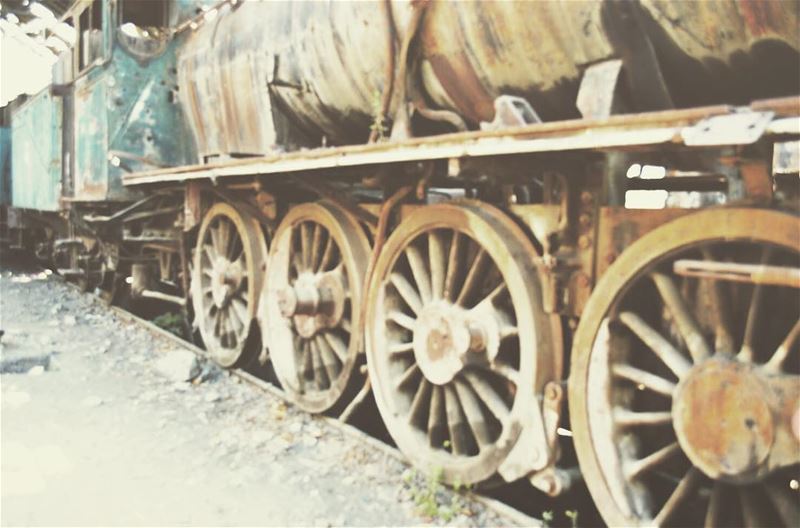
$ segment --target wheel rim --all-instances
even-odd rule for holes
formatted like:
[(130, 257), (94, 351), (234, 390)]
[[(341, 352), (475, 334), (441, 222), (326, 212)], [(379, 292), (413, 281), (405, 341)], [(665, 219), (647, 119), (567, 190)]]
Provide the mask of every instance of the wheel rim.
[[(797, 443), (786, 424), (797, 405), (798, 367), (773, 353), (782, 347), (796, 355), (799, 329), (797, 290), (789, 286), (769, 286), (723, 280), (720, 275), (691, 276), (679, 271), (683, 262), (701, 262), (704, 269), (740, 265), (774, 265), (798, 274), (800, 226), (796, 217), (770, 211), (723, 209), (691, 214), (651, 232), (629, 248), (600, 281), (585, 310), (574, 341), (569, 393), (571, 420), (579, 463), (596, 504), (608, 525), (623, 525), (794, 526), (800, 520), (796, 493), (789, 488), (797, 475), (796, 459), (773, 465), (780, 442)], [(786, 405), (770, 403), (786, 390)], [(723, 505), (731, 499), (741, 507)]]
[[(422, 208), (405, 219), (388, 240), (377, 263), (370, 289), (366, 328), (368, 365), (376, 400), (387, 427), (403, 453), (421, 468), (441, 470), (447, 482), (478, 483), (493, 476), (518, 438), (522, 414), (545, 382), (558, 375), (560, 359), (553, 320), (541, 311), (541, 300), (536, 273), (531, 264), (535, 251), (522, 232), (501, 213), (491, 207), (466, 204), (459, 206), (447, 204)], [(536, 353), (538, 345), (552, 345), (553, 355)]]
[(192, 295), (196, 321), (207, 349), (218, 364), (227, 368), (242, 364), (251, 359), (254, 347), (247, 346), (257, 306), (257, 295), (261, 288), (265, 264), (266, 245), (259, 223), (249, 215), (238, 211), (228, 204), (218, 203), (208, 211), (199, 230), (192, 274)]
[(353, 372), (358, 362), (359, 335), (356, 331), (360, 320), (361, 294), (366, 265), (369, 259), (369, 243), (357, 220), (334, 205), (325, 202), (304, 204), (294, 207), (281, 223), (274, 237), (270, 259), (271, 264), (267, 284), (262, 299), (261, 318), (268, 340), (275, 372), (290, 399), (309, 412), (323, 412), (340, 403), (355, 379)]

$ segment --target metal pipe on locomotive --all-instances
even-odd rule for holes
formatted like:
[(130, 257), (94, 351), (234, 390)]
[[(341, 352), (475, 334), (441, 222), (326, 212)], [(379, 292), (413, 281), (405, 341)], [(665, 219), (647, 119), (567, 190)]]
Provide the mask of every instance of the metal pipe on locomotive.
[[(269, 360), (287, 397), (305, 410), (347, 416), (371, 393), (394, 441), (415, 466), (440, 469), (445, 481), (470, 484), (527, 479), (550, 495), (560, 494), (582, 476), (608, 525), (796, 525), (800, 431), (798, 151), (800, 132), (799, 3), (720, 0), (709, 2), (342, 2), (153, 2), (147, 11), (130, 1), (78, 1), (68, 15), (80, 37), (73, 54), (62, 59), (54, 86), (14, 112), (10, 227), (24, 231), (63, 273), (116, 296), (157, 298), (185, 308), (215, 361), (226, 367)], [(657, 209), (634, 206), (636, 192), (659, 202)], [(727, 496), (741, 495), (740, 509), (723, 508)]]

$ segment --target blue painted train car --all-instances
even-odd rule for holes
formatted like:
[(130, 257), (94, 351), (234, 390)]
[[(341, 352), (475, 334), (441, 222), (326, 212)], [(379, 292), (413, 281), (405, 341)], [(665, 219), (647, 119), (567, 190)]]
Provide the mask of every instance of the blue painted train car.
[[(96, 243), (88, 241), (87, 235), (106, 226), (101, 223), (88, 232), (74, 227), (75, 219), (97, 220), (142, 198), (141, 193), (127, 189), (122, 184), (123, 173), (182, 165), (196, 158), (194, 143), (178, 101), (176, 53), (184, 37), (177, 29), (198, 12), (197, 2), (77, 0), (61, 19), (74, 28), (77, 36), (74, 46), (60, 55), (54, 67), (52, 84), (13, 109), (13, 125), (3, 127), (5, 180), (0, 188), (2, 198), (10, 208), (11, 230), (35, 231), (38, 253), (56, 258), (63, 272), (84, 275), (88, 272), (87, 254), (97, 254), (93, 260), (102, 259)], [(6, 155), (7, 145), (14, 145)]]

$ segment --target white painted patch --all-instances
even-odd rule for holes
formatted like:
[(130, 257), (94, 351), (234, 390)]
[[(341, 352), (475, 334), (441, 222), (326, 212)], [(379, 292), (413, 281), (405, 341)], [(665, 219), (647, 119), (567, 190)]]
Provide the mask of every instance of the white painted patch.
[(132, 122), (141, 120), (145, 125), (155, 125), (155, 120), (152, 114), (146, 119), (143, 117), (146, 106), (146, 103), (150, 96), (154, 82), (154, 79), (150, 79), (140, 94), (131, 111), (128, 122)]

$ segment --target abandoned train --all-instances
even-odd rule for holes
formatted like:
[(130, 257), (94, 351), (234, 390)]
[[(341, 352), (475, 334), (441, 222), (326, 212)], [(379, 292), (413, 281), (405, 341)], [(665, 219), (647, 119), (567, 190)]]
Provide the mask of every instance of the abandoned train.
[[(11, 115), (11, 185), (2, 187), (10, 239), (31, 246), (60, 273), (110, 297), (156, 298), (183, 308), (213, 359), (226, 368), (268, 361), (288, 399), (310, 412), (348, 416), (365, 398), (372, 397), (393, 440), (414, 465), (439, 469), (450, 484), (525, 480), (554, 497), (582, 478), (608, 525), (798, 526), (800, 441), (800, 159), (800, 3), (795, 1), (715, 0), (705, 2), (639, 1), (459, 2), (432, 1), (292, 2), (78, 0), (65, 16), (79, 37), (55, 66), (53, 86), (21, 104)], [(559, 454), (574, 449), (579, 467), (569, 467)]]

